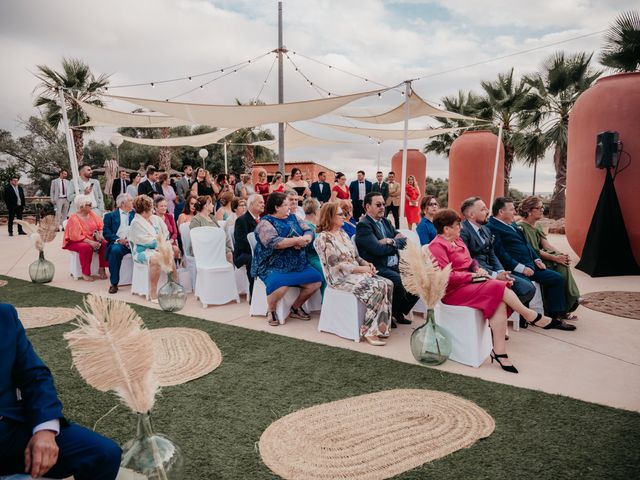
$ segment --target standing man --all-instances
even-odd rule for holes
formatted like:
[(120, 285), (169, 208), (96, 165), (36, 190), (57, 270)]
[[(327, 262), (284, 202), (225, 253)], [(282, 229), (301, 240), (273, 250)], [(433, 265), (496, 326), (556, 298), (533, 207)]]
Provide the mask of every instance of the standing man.
[(123, 257), (131, 252), (129, 247), (128, 236), (128, 230), (135, 213), (133, 210), (133, 199), (128, 193), (122, 193), (116, 199), (116, 204), (117, 208), (113, 211), (108, 213), (104, 216), (103, 236), (108, 243), (105, 250), (105, 259), (109, 262), (110, 282), (109, 294), (117, 293), (120, 276), (120, 269)]
[(184, 208), (184, 203), (186, 198), (190, 192), (191, 187), (193, 183), (192, 181), (193, 167), (189, 164), (183, 164), (183, 176), (175, 183), (176, 195), (176, 203), (174, 211), (174, 216), (177, 221)]
[(380, 193), (383, 197), (386, 203), (389, 195), (389, 188), (388, 184), (384, 181), (382, 172), (378, 171), (376, 174), (376, 182), (373, 184), (372, 191)]
[(322, 171), (318, 173), (318, 180), (310, 185), (311, 196), (319, 201), (321, 205), (329, 201), (331, 197), (331, 189), (329, 183), (326, 182), (326, 173)]
[(401, 187), (399, 183), (395, 181), (395, 173), (391, 170), (388, 175), (388, 196), (386, 200), (386, 205), (385, 218), (391, 212), (394, 219), (395, 228), (398, 229), (400, 228), (399, 217), (399, 209), (400, 203)]
[(247, 201), (247, 212), (241, 216), (236, 220), (234, 232), (234, 241), (233, 262), (237, 269), (246, 266), (249, 283), (250, 296), (252, 294), (254, 279), (251, 275), (252, 254), (250, 245), (247, 238), (248, 234), (254, 231), (261, 215), (264, 211), (265, 204), (264, 199), (261, 194), (252, 194)]
[[(4, 198), (8, 211), (8, 230), (9, 236), (13, 236), (13, 227), (14, 219), (22, 220), (22, 216), (25, 203), (25, 196), (22, 187), (18, 185), (18, 177), (13, 176), (10, 180), (9, 184), (4, 188)], [(18, 227), (18, 235), (27, 235), (19, 224)]]
[[(92, 199), (92, 210), (101, 217), (105, 209), (103, 195), (101, 190), (99, 181), (92, 178), (92, 168), (88, 165), (83, 165), (79, 171), (79, 177), (78, 181), (80, 192), (91, 197)], [(74, 184), (71, 184), (71, 196), (69, 197), (70, 209), (70, 213), (74, 213), (75, 211), (74, 199), (77, 194)]]
[(146, 180), (140, 183), (138, 187), (138, 195), (146, 195), (152, 198), (156, 195), (162, 195), (162, 189), (161, 185), (157, 181), (158, 174), (154, 166), (149, 166), (146, 171)]
[(117, 197), (121, 194), (126, 192), (127, 188), (129, 184), (128, 176), (127, 172), (122, 168), (119, 172), (119, 178), (114, 179), (112, 187), (111, 192), (114, 202), (115, 207)]
[(365, 195), (372, 191), (372, 183), (365, 179), (365, 172), (361, 170), (357, 172), (357, 180), (351, 182), (349, 189), (353, 207), (353, 217), (358, 221), (365, 211), (364, 204)]
[(67, 170), (63, 169), (59, 173), (59, 178), (55, 179), (51, 182), (50, 193), (51, 201), (55, 207), (55, 214), (56, 222), (60, 230), (62, 230), (62, 223), (67, 217), (69, 210), (69, 197), (70, 183), (67, 179), (68, 174)]

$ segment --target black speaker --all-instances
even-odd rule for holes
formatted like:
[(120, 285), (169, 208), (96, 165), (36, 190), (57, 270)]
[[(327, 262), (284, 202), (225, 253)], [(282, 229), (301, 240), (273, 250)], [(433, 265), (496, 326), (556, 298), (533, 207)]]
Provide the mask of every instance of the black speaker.
[(606, 131), (598, 134), (597, 138), (595, 160), (596, 168), (602, 169), (615, 168), (618, 163), (618, 156), (619, 136), (618, 132)]

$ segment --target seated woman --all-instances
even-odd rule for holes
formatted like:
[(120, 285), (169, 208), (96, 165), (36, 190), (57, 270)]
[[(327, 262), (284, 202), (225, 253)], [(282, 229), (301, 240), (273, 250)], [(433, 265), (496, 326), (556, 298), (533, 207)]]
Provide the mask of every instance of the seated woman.
[[(149, 266), (149, 297), (152, 303), (158, 303), (157, 297), (158, 283), (161, 274), (160, 261), (161, 254), (157, 251), (158, 245), (158, 237), (161, 236), (168, 240), (169, 234), (165, 222), (159, 217), (153, 214), (153, 201), (148, 195), (140, 195), (134, 199), (134, 209), (136, 213), (134, 218), (131, 223), (128, 234), (128, 238), (130, 242), (133, 261), (137, 263), (146, 264)], [(173, 272), (175, 277), (175, 263), (173, 263)]]
[[(522, 227), (522, 229), (527, 241), (540, 257), (543, 261), (547, 268), (557, 271), (564, 279), (567, 310), (568, 313), (564, 314), (564, 319), (571, 320), (577, 319), (577, 315), (570, 313), (577, 309), (580, 299), (580, 293), (577, 285), (572, 275), (570, 267), (571, 261), (568, 254), (560, 252), (548, 241), (547, 237), (540, 226), (536, 226), (536, 223), (543, 218), (543, 204), (541, 199), (536, 196), (529, 196), (523, 200), (520, 206), (519, 213), (524, 219), (517, 224)], [(543, 298), (545, 297), (543, 289)]]
[(92, 211), (92, 197), (87, 195), (77, 195), (74, 199), (74, 204), (76, 212), (69, 217), (64, 233), (63, 243), (62, 248), (78, 253), (82, 271), (82, 278), (86, 281), (93, 281), (94, 279), (91, 275), (91, 265), (94, 253), (98, 253), (99, 261), (99, 278), (106, 279), (107, 277), (105, 269), (108, 265), (105, 255), (107, 243), (103, 236), (103, 222), (101, 217)]
[[(197, 198), (197, 202), (195, 206), (196, 214), (190, 222), (190, 230), (200, 227), (213, 227), (220, 228), (220, 226), (213, 216), (214, 206), (212, 197), (208, 196), (201, 196)], [(226, 257), (228, 262), (232, 263), (233, 250), (231, 242), (227, 234), (225, 235), (226, 243)], [(186, 255), (193, 256), (192, 246)]]
[(218, 221), (227, 221), (232, 214), (231, 203), (234, 198), (234, 193), (227, 191), (220, 195), (219, 200), (219, 208), (217, 208), (215, 215), (215, 219)]
[(154, 202), (155, 215), (164, 220), (169, 236), (169, 240), (174, 253), (174, 258), (179, 259), (181, 255), (177, 240), (178, 236), (178, 231), (173, 214), (169, 213), (168, 208), (168, 203), (163, 195), (156, 195), (153, 200)]
[(356, 231), (356, 226), (357, 222), (352, 216), (352, 206), (351, 201), (347, 200), (340, 200), (339, 205), (344, 217), (344, 221), (341, 228), (345, 231), (349, 238), (351, 238), (355, 235)]
[[(318, 215), (320, 208), (320, 203), (316, 198), (310, 197), (304, 200), (302, 208), (305, 214), (304, 220), (311, 229), (315, 236), (318, 219)], [(307, 248), (307, 253), (310, 264), (319, 272), (324, 280), (324, 276), (320, 260), (313, 244), (311, 242)], [(323, 296), (326, 286), (326, 282), (323, 280), (321, 288), (321, 292)]]
[(347, 235), (341, 227), (344, 220), (344, 214), (337, 203), (327, 203), (322, 206), (317, 228), (319, 233), (315, 243), (316, 250), (327, 274), (326, 281), (333, 288), (353, 293), (366, 306), (365, 319), (360, 332), (367, 342), (376, 346), (382, 346), (386, 344), (381, 338), (389, 337), (392, 315), (391, 307), (392, 303), (393, 283), (389, 280), (376, 275), (377, 271), (373, 265), (358, 256), (352, 243)]
[(179, 228), (182, 223), (190, 223), (193, 218), (197, 212), (195, 211), (195, 207), (198, 202), (196, 196), (190, 192), (185, 199), (185, 206), (177, 221), (177, 225)]
[(433, 224), (433, 218), (439, 207), (438, 202), (434, 196), (427, 195), (420, 200), (420, 209), (421, 219), (416, 228), (416, 232), (419, 237), (421, 245), (425, 245), (431, 242), (436, 237), (437, 233), (434, 225)]
[(306, 300), (321, 287), (322, 277), (309, 263), (305, 249), (313, 239), (313, 233), (306, 223), (290, 212), (290, 208), (286, 194), (276, 192), (269, 195), (265, 214), (255, 228), (256, 245), (251, 269), (253, 278), (257, 276), (265, 283), (266, 287), (268, 309), (267, 318), (269, 325), (274, 326), (280, 325), (276, 310), (277, 303), (287, 291), (289, 286), (300, 286), (300, 294), (291, 307), (290, 317), (310, 321), (310, 316), (302, 307)]
[(546, 329), (552, 328), (561, 322), (542, 315), (524, 306), (513, 291), (508, 286), (513, 283), (490, 278), (488, 274), (473, 261), (466, 246), (460, 238), (460, 219), (455, 211), (450, 209), (442, 209), (435, 214), (433, 222), (438, 234), (434, 240), (422, 248), (428, 248), (442, 269), (451, 263), (452, 268), (445, 295), (442, 299), (442, 303), (451, 305), (462, 306), (478, 309), (489, 322), (493, 340), (492, 361), (496, 360), (503, 370), (513, 373), (519, 372), (511, 363), (506, 352), (505, 336), (507, 331), (507, 319), (510, 314), (508, 308), (517, 311), (529, 324)]

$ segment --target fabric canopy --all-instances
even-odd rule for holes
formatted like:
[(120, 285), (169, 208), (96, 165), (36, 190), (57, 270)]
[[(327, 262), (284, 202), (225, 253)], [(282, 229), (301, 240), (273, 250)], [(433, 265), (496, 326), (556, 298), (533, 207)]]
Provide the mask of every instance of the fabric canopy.
[[(312, 146), (330, 145), (340, 143), (351, 143), (334, 140), (331, 140), (317, 137), (307, 134), (297, 129), (290, 124), (285, 124), (285, 150), (291, 150), (297, 148)], [(278, 151), (278, 139), (274, 140), (263, 141), (251, 143), (252, 145), (265, 147), (276, 152)]]
[(100, 107), (77, 100), (75, 100), (86, 114), (90, 117), (90, 121), (82, 125), (88, 127), (148, 127), (152, 128), (175, 127), (194, 124), (191, 122), (162, 115), (137, 114), (121, 112)]
[(133, 143), (151, 146), (166, 147), (186, 146), (199, 147), (216, 143), (221, 139), (236, 131), (238, 129), (220, 129), (213, 132), (203, 134), (187, 136), (155, 139), (139, 138), (125, 136), (121, 136), (122, 140)]
[[(446, 111), (433, 106), (424, 100), (412, 90), (409, 96), (409, 118), (413, 118), (425, 116), (474, 121), (479, 119), (462, 115), (457, 113)], [(383, 113), (375, 115), (360, 116), (344, 115), (344, 117), (357, 120), (363, 122), (381, 124), (397, 123), (405, 120), (405, 102), (393, 109)]]
[[(395, 130), (375, 129), (354, 127), (319, 123), (321, 125), (341, 131), (358, 135), (366, 136), (380, 141), (391, 140), (404, 140), (404, 130)], [(407, 130), (407, 139), (410, 140), (424, 139), (469, 127), (454, 127), (452, 128), (437, 128), (417, 130)]]
[(213, 105), (172, 102), (120, 96), (109, 95), (106, 97), (139, 105), (164, 114), (196, 124), (233, 128), (240, 128), (275, 123), (284, 123), (312, 119), (328, 113), (356, 100), (384, 91), (378, 90), (343, 96), (333, 96), (323, 99), (279, 104), (257, 105)]

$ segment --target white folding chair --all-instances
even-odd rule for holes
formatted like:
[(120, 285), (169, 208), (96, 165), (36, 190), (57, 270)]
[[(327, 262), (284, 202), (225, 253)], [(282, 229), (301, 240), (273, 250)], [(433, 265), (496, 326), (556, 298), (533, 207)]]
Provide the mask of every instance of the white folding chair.
[(236, 285), (233, 265), (226, 260), (226, 237), (223, 229), (215, 227), (198, 227), (191, 231), (191, 241), (197, 269), (197, 275), (194, 294), (202, 303), (204, 308), (210, 305), (220, 305), (225, 304), (233, 300), (240, 301)]
[(244, 294), (249, 295), (249, 281), (247, 275), (247, 269), (246, 265), (239, 268), (234, 267), (234, 271), (237, 289), (239, 294)]
[(191, 274), (191, 283), (192, 287), (195, 286), (197, 275), (197, 270), (194, 256), (188, 255), (191, 245), (190, 228), (188, 223), (182, 223), (179, 228), (181, 238), (184, 251), (184, 260), (185, 266)]

